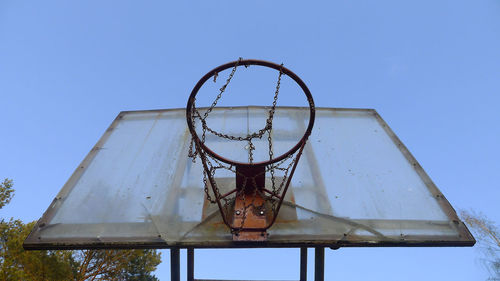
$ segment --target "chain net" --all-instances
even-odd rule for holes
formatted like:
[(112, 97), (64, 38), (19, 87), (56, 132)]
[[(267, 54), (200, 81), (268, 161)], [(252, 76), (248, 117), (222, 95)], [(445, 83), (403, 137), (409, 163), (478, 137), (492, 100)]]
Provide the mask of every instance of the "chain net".
[[(231, 227), (233, 233), (238, 233), (244, 225), (248, 208), (262, 212), (271, 211), (272, 218), (277, 216), (279, 202), (283, 199), (291, 169), (298, 158), (298, 152), (292, 153), (280, 161), (266, 165), (262, 172), (252, 176), (245, 175), (237, 171), (236, 166), (218, 160), (208, 153), (192, 138), (189, 148), (188, 155), (194, 163), (198, 157), (204, 163), (203, 176), (204, 191), (209, 202), (215, 204), (220, 201), (226, 221), (230, 221), (233, 216), (235, 199), (239, 197), (243, 199), (244, 211), (235, 211), (243, 213), (240, 227)], [(240, 65), (241, 57), (232, 69), (223, 86), (219, 89), (219, 93), (211, 104), (203, 113), (196, 106), (196, 99), (191, 109), (192, 127), (201, 126), (201, 143), (205, 143), (208, 134), (230, 141), (247, 142), (248, 163), (254, 163), (255, 140), (267, 138), (267, 147), (269, 160), (274, 158), (273, 146), (273, 121), (275, 114), (283, 72), (281, 67), (277, 80), (272, 104), (269, 108), (263, 128), (250, 133), (235, 136), (214, 130), (207, 125), (207, 119), (220, 100)], [(218, 175), (229, 172), (243, 179), (240, 187), (236, 189), (236, 185), (229, 191), (221, 191), (219, 187)], [(264, 187), (257, 186), (257, 178), (267, 175), (270, 175), (266, 178)], [(255, 199), (257, 194), (266, 201), (261, 205), (256, 205)], [(219, 74), (215, 72), (213, 80), (215, 83)]]

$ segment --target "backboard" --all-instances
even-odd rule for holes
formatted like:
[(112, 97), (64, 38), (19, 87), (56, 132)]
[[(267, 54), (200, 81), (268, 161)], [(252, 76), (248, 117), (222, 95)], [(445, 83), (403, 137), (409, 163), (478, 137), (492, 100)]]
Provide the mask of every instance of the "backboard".
[[(268, 240), (263, 242), (235, 242), (221, 218), (218, 208), (207, 201), (202, 178), (201, 161), (193, 162), (188, 156), (191, 137), (186, 124), (185, 109), (176, 109), (121, 112), (60, 191), (24, 243), (25, 249), (132, 248), (170, 248), (174, 247), (215, 248), (260, 247), (301, 247), (324, 246), (333, 248), (355, 246), (472, 246), (475, 240), (449, 203), (410, 153), (374, 109), (316, 108), (315, 127), (305, 147), (275, 224), (270, 228)], [(298, 107), (277, 107), (273, 134), (273, 145), (277, 151), (289, 148), (305, 130), (308, 108)], [(223, 131), (231, 131), (231, 120), (249, 127), (265, 116), (266, 106), (214, 108), (210, 118)], [(241, 157), (246, 157), (245, 146), (220, 145), (215, 138), (206, 140), (206, 144), (222, 155), (227, 152), (241, 152)], [(219, 178), (222, 189), (234, 186), (234, 177)], [(286, 132), (278, 129), (287, 128)]]

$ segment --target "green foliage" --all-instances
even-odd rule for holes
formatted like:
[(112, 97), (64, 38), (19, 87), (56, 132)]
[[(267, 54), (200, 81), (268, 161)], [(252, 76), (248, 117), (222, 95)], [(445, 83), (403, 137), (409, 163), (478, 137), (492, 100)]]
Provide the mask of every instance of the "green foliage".
[(22, 247), (22, 243), (35, 223), (24, 224), (19, 220), (11, 220), (7, 222), (3, 220), (0, 223), (0, 280), (70, 280), (72, 276), (72, 258), (71, 253), (63, 251), (40, 251), (26, 252)]
[(14, 194), (14, 189), (12, 189), (13, 182), (9, 179), (4, 179), (4, 181), (0, 183), (0, 209), (4, 207), (5, 205), (9, 203), (12, 198)]
[[(22, 246), (24, 240), (34, 226), (35, 222), (25, 224), (21, 221), (12, 218), (8, 221), (0, 220), (0, 280), (4, 281), (17, 280), (34, 280), (38, 281), (51, 280), (73, 280), (77, 281), (90, 280), (120, 280), (153, 281), (159, 280), (152, 273), (161, 261), (159, 253), (155, 250), (100, 250), (64, 251), (60, 250), (54, 251), (25, 251)], [(5, 180), (0, 185), (0, 208), (9, 203), (14, 191), (12, 187), (12, 180)]]
[(161, 255), (155, 250), (147, 249), (149, 250), (135, 250), (131, 251), (131, 255), (128, 261), (122, 269), (119, 275), (120, 280), (141, 281), (155, 281), (160, 280), (153, 276), (148, 273), (155, 270), (157, 265), (161, 262)]
[(477, 245), (485, 257), (481, 259), (492, 276), (488, 280), (500, 280), (500, 233), (497, 226), (484, 215), (473, 212), (461, 211), (462, 218), (472, 229), (478, 242)]
[(104, 280), (139, 280), (143, 281), (152, 280), (159, 280), (150, 273), (155, 270), (157, 265), (161, 262), (160, 255), (156, 250), (84, 250), (76, 253), (80, 266), (75, 280)]

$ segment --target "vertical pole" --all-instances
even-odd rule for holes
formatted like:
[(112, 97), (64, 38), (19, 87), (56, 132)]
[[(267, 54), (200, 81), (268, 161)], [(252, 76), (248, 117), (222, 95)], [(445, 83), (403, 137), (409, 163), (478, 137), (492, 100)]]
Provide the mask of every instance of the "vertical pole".
[(300, 281), (307, 281), (307, 247), (301, 247), (300, 250)]
[(315, 281), (324, 281), (324, 247), (316, 247), (315, 250)]
[(192, 248), (188, 248), (187, 251), (187, 280), (190, 281), (194, 281), (194, 249)]
[(171, 248), (170, 251), (171, 272), (171, 281), (180, 281), (180, 261), (179, 248)]

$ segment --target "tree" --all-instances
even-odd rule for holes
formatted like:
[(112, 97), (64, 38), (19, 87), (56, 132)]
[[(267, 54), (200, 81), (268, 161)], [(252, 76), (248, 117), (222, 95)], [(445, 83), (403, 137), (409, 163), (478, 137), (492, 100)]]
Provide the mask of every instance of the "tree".
[(12, 184), (13, 186), (12, 180), (8, 179), (4, 179), (4, 181), (0, 183), (0, 209), (4, 207), (5, 205), (9, 203), (12, 198), (14, 194), (14, 190), (12, 188)]
[(151, 274), (151, 273), (161, 261), (160, 256), (155, 250), (85, 250), (77, 252), (77, 259), (80, 265), (75, 280), (121, 280), (152, 281), (159, 280)]
[[(8, 221), (0, 219), (0, 280), (55, 280), (73, 280), (77, 281), (96, 280), (119, 280), (152, 281), (158, 280), (152, 273), (161, 261), (160, 254), (155, 250), (92, 250), (72, 251), (68, 250), (38, 251), (25, 251), (22, 247), (22, 243), (34, 226), (36, 222), (25, 224), (21, 221), (12, 218)], [(6, 179), (0, 185), (0, 208), (6, 205), (13, 196), (12, 181)]]
[(158, 281), (159, 279), (149, 273), (153, 271), (157, 268), (156, 267), (161, 261), (161, 256), (154, 250), (133, 250), (130, 258), (123, 269), (120, 273), (120, 280), (141, 281)]
[(35, 223), (24, 224), (19, 220), (12, 219), (8, 222), (1, 220), (0, 225), (0, 280), (70, 280), (72, 275), (73, 270), (72, 266), (73, 260), (71, 253), (64, 251), (40, 251), (26, 252), (22, 247), (22, 243)]
[(491, 276), (488, 280), (500, 280), (500, 233), (497, 226), (484, 215), (475, 213), (476, 212), (461, 211), (462, 218), (472, 229), (478, 242), (479, 247), (485, 257), (482, 260), (489, 272)]

